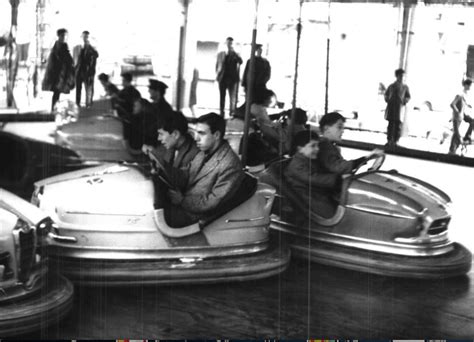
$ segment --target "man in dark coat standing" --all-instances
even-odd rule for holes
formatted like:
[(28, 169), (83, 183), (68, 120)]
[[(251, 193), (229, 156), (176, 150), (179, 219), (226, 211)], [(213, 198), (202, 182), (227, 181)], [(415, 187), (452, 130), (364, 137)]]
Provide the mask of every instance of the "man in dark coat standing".
[(58, 38), (53, 47), (49, 56), (45, 74), (42, 84), (42, 91), (52, 91), (53, 93), (51, 111), (53, 111), (56, 103), (59, 99), (62, 92), (67, 94), (75, 87), (75, 76), (73, 60), (66, 42), (67, 34), (67, 30), (63, 28), (57, 30), (57, 34)]
[[(257, 94), (261, 93), (262, 91), (266, 89), (266, 84), (269, 80), (271, 76), (271, 68), (270, 64), (268, 60), (262, 57), (262, 45), (257, 43), (255, 52), (256, 54), (255, 58), (253, 86), (252, 98), (255, 99)], [(250, 64), (250, 60), (248, 60), (245, 67), (243, 75), (242, 85), (247, 93), (248, 85), (248, 80)]]
[(98, 53), (94, 47), (90, 44), (89, 37), (89, 31), (83, 31), (82, 36), (84, 45), (80, 48), (76, 68), (76, 104), (80, 107), (81, 101), (82, 84), (84, 84), (86, 95), (86, 107), (90, 107), (92, 105), (94, 90), (94, 78), (96, 70), (96, 61), (98, 57)]
[(224, 117), (226, 90), (229, 94), (230, 106), (230, 115), (233, 116), (237, 102), (237, 94), (240, 77), (240, 66), (243, 62), (241, 57), (234, 51), (233, 44), (233, 38), (229, 36), (226, 40), (227, 51), (218, 52), (216, 64), (216, 78), (219, 84), (220, 100), (220, 115)]
[(411, 97), (408, 86), (403, 81), (405, 72), (402, 68), (395, 71), (396, 81), (389, 86), (386, 91), (384, 97), (387, 104), (385, 114), (385, 118), (388, 122), (387, 133), (387, 146), (392, 147), (396, 145), (401, 135), (401, 127), (402, 123), (401, 118), (402, 108), (407, 104)]

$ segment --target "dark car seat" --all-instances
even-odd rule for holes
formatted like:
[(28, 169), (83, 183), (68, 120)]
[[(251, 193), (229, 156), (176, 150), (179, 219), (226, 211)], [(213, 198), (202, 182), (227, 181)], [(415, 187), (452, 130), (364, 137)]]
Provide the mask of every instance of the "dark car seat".
[(245, 176), (240, 186), (237, 188), (236, 193), (225, 200), (216, 208), (214, 210), (199, 221), (199, 224), (201, 228), (209, 224), (223, 215), (249, 199), (254, 195), (257, 189), (258, 181), (256, 178), (245, 172)]
[(337, 208), (335, 215), (331, 218), (324, 218), (313, 212), (307, 212), (308, 205), (292, 188), (285, 178), (284, 171), (291, 161), (291, 157), (274, 163), (260, 175), (260, 180), (275, 187), (280, 195), (289, 200), (292, 205), (293, 209), (304, 215), (303, 217), (308, 217), (312, 220), (323, 226), (331, 226), (337, 224), (342, 218), (344, 214), (344, 207), (340, 205)]

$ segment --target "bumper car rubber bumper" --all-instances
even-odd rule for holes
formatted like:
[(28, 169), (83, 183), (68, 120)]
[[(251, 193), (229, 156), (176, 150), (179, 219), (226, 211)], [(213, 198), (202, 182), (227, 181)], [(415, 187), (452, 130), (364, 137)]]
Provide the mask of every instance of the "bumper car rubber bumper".
[(414, 257), (389, 254), (333, 245), (312, 240), (311, 245), (307, 243), (298, 243), (294, 240), (290, 244), (293, 256), (307, 259), (322, 264), (356, 271), (376, 274), (393, 277), (423, 279), (441, 278), (445, 278), (465, 275), (471, 269), (472, 259), (472, 253), (461, 244), (454, 243), (454, 249), (450, 252), (443, 255)]
[(45, 282), (43, 289), (32, 295), (25, 298), (4, 303), (0, 307), (0, 336), (4, 337), (11, 336), (16, 336), (32, 332), (56, 323), (60, 320), (68, 313), (72, 306), (73, 300), (73, 285), (65, 278), (61, 276), (49, 276)]
[(197, 284), (236, 281), (244, 281), (264, 278), (279, 274), (288, 267), (290, 259), (290, 249), (285, 245), (279, 245), (275, 242), (271, 242), (268, 249), (257, 253), (227, 257), (196, 259), (189, 258), (183, 259), (147, 260), (107, 260), (67, 258), (50, 256), (51, 266), (76, 284), (90, 286), (111, 286), (157, 284), (167, 285), (172, 284), (186, 284), (193, 283)]

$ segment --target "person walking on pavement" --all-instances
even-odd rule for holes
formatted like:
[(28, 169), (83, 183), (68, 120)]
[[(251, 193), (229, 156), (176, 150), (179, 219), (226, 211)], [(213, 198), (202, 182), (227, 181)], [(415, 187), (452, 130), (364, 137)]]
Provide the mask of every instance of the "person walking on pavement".
[(76, 67), (76, 103), (80, 108), (81, 101), (82, 83), (84, 85), (86, 96), (85, 102), (87, 108), (92, 105), (94, 90), (94, 80), (96, 69), (96, 61), (98, 57), (98, 53), (94, 47), (90, 44), (89, 37), (89, 31), (83, 31), (82, 35), (83, 41), (83, 45), (79, 51)]
[[(263, 92), (266, 88), (266, 85), (269, 80), (271, 76), (271, 68), (270, 64), (268, 60), (262, 57), (262, 44), (256, 44), (254, 68), (254, 74), (253, 85), (252, 98), (255, 98), (256, 94)], [(248, 83), (248, 77), (250, 65), (250, 60), (248, 60), (245, 67), (243, 75), (242, 85), (247, 93)]]
[(464, 116), (466, 115), (466, 109), (471, 106), (467, 102), (467, 96), (471, 86), (472, 82), (470, 79), (467, 79), (462, 82), (463, 90), (461, 94), (456, 95), (454, 99), (450, 105), (453, 111), (452, 119), (451, 119), (453, 127), (453, 133), (449, 150), (449, 154), (456, 154), (456, 151), (461, 143), (461, 138), (459, 128)]
[(233, 38), (229, 36), (226, 40), (227, 51), (220, 51), (217, 55), (216, 68), (216, 79), (219, 85), (220, 101), (220, 115), (224, 117), (224, 113), (226, 93), (228, 90), (230, 103), (230, 116), (234, 114), (237, 102), (237, 94), (240, 77), (240, 66), (243, 61), (239, 54), (234, 51), (233, 44)]
[(67, 37), (67, 30), (63, 28), (57, 30), (57, 36), (58, 38), (54, 45), (48, 58), (48, 60), (45, 75), (42, 84), (42, 91), (52, 91), (53, 93), (51, 111), (53, 111), (55, 105), (58, 101), (61, 93), (67, 94), (75, 87), (75, 76), (73, 59), (71, 55), (66, 41)]
[(387, 104), (385, 114), (385, 118), (388, 122), (387, 133), (387, 146), (392, 147), (396, 145), (401, 135), (401, 114), (404, 107), (409, 101), (411, 97), (408, 86), (404, 82), (404, 77), (405, 71), (402, 69), (397, 69), (395, 72), (396, 81), (389, 86), (386, 91), (384, 97)]

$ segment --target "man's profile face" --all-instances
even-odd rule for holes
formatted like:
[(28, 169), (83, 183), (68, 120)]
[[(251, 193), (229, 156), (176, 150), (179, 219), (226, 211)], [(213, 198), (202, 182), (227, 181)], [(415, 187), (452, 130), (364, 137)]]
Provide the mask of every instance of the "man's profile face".
[(195, 138), (197, 146), (201, 151), (206, 152), (210, 151), (218, 144), (219, 140), (219, 134), (221, 134), (217, 132), (212, 133), (210, 128), (208, 124), (204, 123), (198, 123), (196, 127), (195, 134)]
[(167, 149), (171, 149), (175, 147), (177, 143), (179, 134), (177, 131), (171, 133), (161, 128), (159, 129), (158, 130), (158, 139)]
[(233, 50), (233, 40), (228, 39), (227, 41), (226, 39), (226, 45), (229, 51), (232, 50)]

